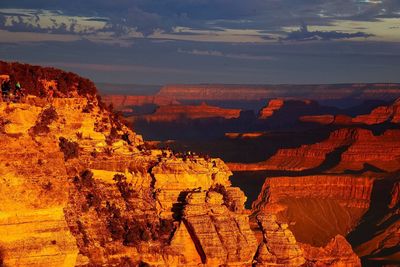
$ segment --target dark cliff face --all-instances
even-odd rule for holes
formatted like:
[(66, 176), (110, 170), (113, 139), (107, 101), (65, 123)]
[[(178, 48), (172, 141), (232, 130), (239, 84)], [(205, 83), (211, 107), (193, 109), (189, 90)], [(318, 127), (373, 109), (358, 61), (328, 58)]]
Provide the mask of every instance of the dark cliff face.
[[(27, 94), (43, 97), (47, 96), (49, 88), (51, 86), (54, 93), (54, 97), (72, 97), (74, 93), (80, 96), (88, 96), (95, 97), (97, 93), (97, 90), (93, 82), (88, 79), (79, 76), (71, 72), (67, 72), (54, 68), (37, 66), (15, 62), (8, 62), (0, 61), (0, 75), (10, 75), (11, 85), (15, 87), (15, 83), (19, 82)], [(53, 83), (50, 85), (45, 84), (51, 82)]]

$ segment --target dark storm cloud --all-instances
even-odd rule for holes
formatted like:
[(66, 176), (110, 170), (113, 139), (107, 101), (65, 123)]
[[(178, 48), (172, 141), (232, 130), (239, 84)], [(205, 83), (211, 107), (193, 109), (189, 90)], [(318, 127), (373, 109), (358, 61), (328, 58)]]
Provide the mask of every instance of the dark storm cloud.
[(307, 41), (316, 40), (334, 40), (343, 39), (360, 38), (358, 37), (367, 38), (373, 36), (372, 34), (368, 34), (363, 32), (348, 33), (336, 31), (309, 31), (307, 27), (307, 25), (302, 25), (299, 31), (293, 31), (288, 34), (286, 38), (282, 39), (283, 40)]
[(244, 28), (264, 30), (278, 30), (285, 26), (294, 26), (305, 20), (309, 25), (329, 25), (333, 20), (348, 19), (373, 21), (380, 17), (399, 17), (400, 1), (396, 0), (368, 1), (356, 0), (234, 0), (115, 0), (75, 0), (65, 1), (43, 0), (1, 0), (0, 8), (24, 8), (58, 10), (67, 15), (98, 16), (107, 18), (107, 25), (104, 30), (114, 31), (116, 35), (126, 34), (130, 28), (134, 28), (146, 35), (151, 33), (158, 29), (168, 32), (176, 26), (181, 26), (204, 29), (212, 29), (218, 27), (226, 27), (240, 29)]

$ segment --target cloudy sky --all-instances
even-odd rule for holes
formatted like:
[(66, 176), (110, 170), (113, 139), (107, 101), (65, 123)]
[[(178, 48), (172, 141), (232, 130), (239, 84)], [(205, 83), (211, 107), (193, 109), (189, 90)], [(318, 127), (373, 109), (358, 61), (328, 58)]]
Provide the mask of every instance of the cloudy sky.
[(58, 67), (76, 72), (99, 82), (150, 84), (181, 83), (330, 83), (353, 82), (400, 82), (400, 0), (84, 0), (0, 0), (0, 58), (4, 60), (20, 61)]

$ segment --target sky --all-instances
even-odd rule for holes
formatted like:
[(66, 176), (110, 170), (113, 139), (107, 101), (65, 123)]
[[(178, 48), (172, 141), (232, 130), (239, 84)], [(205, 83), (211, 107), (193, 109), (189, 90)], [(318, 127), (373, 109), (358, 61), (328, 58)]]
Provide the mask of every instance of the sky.
[(56, 67), (75, 72), (97, 82), (147, 84), (196, 83), (261, 84), (296, 84), (374, 82), (400, 82), (400, 0), (84, 0), (0, 0), (0, 60), (17, 61)]

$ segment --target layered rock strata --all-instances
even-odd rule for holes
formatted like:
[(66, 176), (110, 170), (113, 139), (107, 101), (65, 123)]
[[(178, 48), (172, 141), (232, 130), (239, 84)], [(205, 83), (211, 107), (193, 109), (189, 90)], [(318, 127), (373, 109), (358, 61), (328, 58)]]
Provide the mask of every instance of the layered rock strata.
[[(86, 111), (89, 102), (88, 98), (55, 98), (50, 102), (30, 95), (23, 103), (0, 103), (2, 117), (1, 140), (1, 176), (4, 181), (1, 185), (0, 247), (3, 263), (7, 266), (69, 266), (96, 265), (147, 264), (163, 266), (186, 266), (202, 264), (212, 267), (215, 263), (242, 266), (251, 264), (258, 245), (249, 226), (248, 215), (243, 208), (246, 198), (239, 188), (230, 187), (229, 177), (231, 173), (221, 160), (215, 159), (205, 159), (197, 157), (177, 158), (168, 151), (142, 149), (143, 143), (141, 138), (123, 125), (119, 125), (112, 114), (98, 107), (96, 100), (91, 100), (91, 112)], [(186, 250), (178, 250), (182, 241)]]
[(200, 105), (195, 106), (181, 105), (167, 105), (158, 107), (155, 113), (148, 115), (140, 116), (132, 119), (136, 120), (137, 119), (142, 119), (151, 122), (178, 122), (182, 120), (209, 119), (207, 118), (219, 118), (230, 119), (239, 118), (241, 110), (239, 109), (226, 109), (214, 106), (210, 106), (204, 103)]
[(284, 223), (278, 223), (275, 215), (270, 214), (266, 215), (258, 215), (257, 220), (263, 235), (262, 241), (258, 249), (256, 261), (256, 266), (268, 266), (290, 267), (301, 266), (305, 263), (305, 259), (303, 253), (292, 232), (288, 229), (288, 225)]
[(227, 163), (232, 171), (249, 171), (270, 170), (297, 171), (314, 170), (320, 172), (324, 171), (329, 172), (341, 173), (347, 170), (357, 171), (362, 170), (368, 165), (376, 169), (380, 169), (384, 171), (395, 171), (399, 169), (400, 143), (400, 130), (388, 130), (380, 135), (375, 135), (369, 130), (357, 128), (344, 128), (331, 133), (328, 139), (318, 143), (309, 145), (303, 145), (297, 148), (281, 149), (276, 152), (272, 157), (262, 162), (245, 164), (241, 163)]
[(391, 105), (384, 106), (380, 106), (374, 109), (368, 114), (359, 115), (353, 118), (345, 115), (333, 115), (329, 114), (321, 115), (314, 115), (302, 116), (298, 119), (303, 122), (311, 122), (326, 125), (330, 124), (347, 125), (374, 125), (386, 123), (392, 123), (396, 124), (400, 123), (400, 98)]
[(266, 179), (261, 192), (258, 198), (253, 204), (253, 212), (256, 214), (271, 214), (276, 215), (277, 219), (281, 222), (287, 223), (289, 228), (294, 234), (297, 240), (302, 243), (306, 243), (316, 247), (323, 247), (327, 245), (329, 241), (337, 235), (346, 236), (359, 222), (362, 217), (370, 207), (371, 194), (373, 187), (374, 179), (369, 177), (359, 177), (347, 175), (318, 175), (314, 176), (292, 177), (279, 177)]
[(316, 175), (314, 176), (292, 177), (284, 177), (270, 178), (266, 179), (258, 199), (253, 204), (253, 209), (260, 210), (267, 208), (268, 205), (282, 201), (288, 198), (325, 199), (331, 198), (338, 200), (341, 205), (349, 207), (368, 209), (374, 180), (367, 177), (359, 177), (347, 175)]

